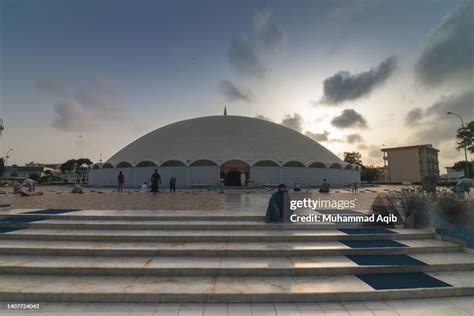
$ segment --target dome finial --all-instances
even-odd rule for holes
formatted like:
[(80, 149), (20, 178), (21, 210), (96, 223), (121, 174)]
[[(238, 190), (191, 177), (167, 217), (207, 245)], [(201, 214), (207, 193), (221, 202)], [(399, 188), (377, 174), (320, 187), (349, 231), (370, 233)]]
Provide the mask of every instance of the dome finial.
[(227, 110), (225, 105), (224, 112), (224, 116), (227, 116)]

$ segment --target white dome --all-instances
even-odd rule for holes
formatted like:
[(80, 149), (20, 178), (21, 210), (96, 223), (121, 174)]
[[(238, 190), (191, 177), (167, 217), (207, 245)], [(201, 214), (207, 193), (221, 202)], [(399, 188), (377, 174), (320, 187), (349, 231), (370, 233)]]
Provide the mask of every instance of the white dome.
[(250, 164), (263, 160), (272, 160), (280, 164), (291, 161), (297, 161), (305, 164), (316, 161), (325, 163), (342, 162), (339, 158), (327, 149), (312, 139), (289, 128), (264, 120), (240, 116), (225, 116), (221, 115), (197, 118), (178, 122), (156, 129), (133, 142), (111, 157), (107, 162), (114, 166), (122, 162), (127, 162), (134, 166), (142, 161), (150, 161), (159, 165), (170, 160), (178, 160), (187, 163), (203, 159), (208, 159), (220, 164), (230, 160), (237, 159), (245, 161)]

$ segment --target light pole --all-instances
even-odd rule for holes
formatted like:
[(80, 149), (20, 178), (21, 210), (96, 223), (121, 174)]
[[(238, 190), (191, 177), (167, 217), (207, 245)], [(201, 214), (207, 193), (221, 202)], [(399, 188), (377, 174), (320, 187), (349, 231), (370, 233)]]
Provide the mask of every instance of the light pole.
[(9, 158), (9, 153), (14, 149), (10, 148), (7, 152), (5, 158), (5, 167), (7, 166), (8, 160), (10, 157)]
[[(467, 152), (467, 147), (465, 144), (464, 148), (465, 156), (465, 175), (466, 177), (470, 176), (469, 173), (468, 163)], [(461, 115), (453, 112), (448, 112), (445, 114), (450, 115), (454, 115), (458, 117), (461, 121), (461, 126), (464, 130), (464, 123), (463, 119)]]

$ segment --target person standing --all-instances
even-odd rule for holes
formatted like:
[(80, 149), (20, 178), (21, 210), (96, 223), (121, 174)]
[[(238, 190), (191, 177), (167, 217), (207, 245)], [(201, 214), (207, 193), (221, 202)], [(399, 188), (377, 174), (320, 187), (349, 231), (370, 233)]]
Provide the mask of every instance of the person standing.
[(123, 187), (125, 180), (125, 178), (122, 172), (120, 170), (118, 177), (117, 176), (118, 184), (118, 192), (123, 192)]
[(170, 188), (170, 192), (176, 192), (176, 177), (174, 176), (172, 176), (169, 181)]
[(244, 188), (245, 188), (246, 184), (246, 175), (243, 171), (240, 176), (241, 187)]
[(30, 179), (25, 179), (22, 184), (21, 187), (26, 187), (28, 188), (28, 192), (35, 192), (35, 188), (36, 182), (32, 179), (28, 178)]
[(156, 171), (152, 174), (151, 179), (151, 192), (156, 195), (159, 191), (159, 184), (161, 184), (161, 179), (160, 174), (159, 174), (157, 169), (154, 170)]

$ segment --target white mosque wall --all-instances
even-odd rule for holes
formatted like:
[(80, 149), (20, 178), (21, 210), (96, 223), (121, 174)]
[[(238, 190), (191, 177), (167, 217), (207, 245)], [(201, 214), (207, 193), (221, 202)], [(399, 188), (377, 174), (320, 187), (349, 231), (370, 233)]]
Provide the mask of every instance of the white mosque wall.
[(116, 170), (116, 169), (111, 168), (101, 169), (102, 173), (102, 185), (116, 185), (117, 183), (117, 177), (118, 173)]
[(168, 185), (169, 183), (169, 179), (174, 176), (176, 179), (176, 186), (179, 187), (186, 187), (187, 185), (188, 169), (186, 166), (171, 166), (167, 167), (160, 167), (160, 173), (161, 179), (163, 184)]
[(88, 177), (88, 181), (90, 184), (101, 185), (102, 185), (101, 177), (102, 173), (102, 170), (98, 169), (92, 169), (89, 173)]
[(211, 185), (215, 186), (219, 185), (220, 181), (220, 168), (216, 166), (190, 166), (189, 169), (189, 185)]
[(250, 180), (253, 180), (253, 184), (256, 186), (271, 185), (277, 185), (281, 183), (280, 176), (280, 167), (266, 166), (255, 166), (251, 167), (250, 176)]
[(318, 186), (322, 184), (324, 179), (327, 179), (329, 175), (328, 170), (327, 168), (308, 168), (306, 169), (307, 177), (307, 183), (305, 183), (309, 186)]
[(301, 184), (299, 185), (301, 186), (306, 186), (306, 177), (305, 172), (306, 168), (302, 167), (283, 167), (281, 170), (282, 174), (281, 178), (281, 182), (289, 187), (293, 187), (295, 183)]
[(151, 177), (155, 170), (159, 168), (155, 167), (137, 167), (135, 168), (134, 169), (134, 179), (133, 186), (137, 187), (142, 185), (145, 181), (150, 187), (151, 183)]
[[(156, 168), (158, 169), (162, 180), (162, 185), (167, 185), (170, 177), (175, 176), (177, 179), (177, 187), (185, 187), (189, 185), (208, 185), (219, 186), (220, 169), (216, 166), (193, 166), (189, 167), (181, 166), (174, 166), (170, 167), (159, 167), (117, 168), (94, 169), (89, 172), (89, 184), (100, 186), (113, 186), (117, 185), (117, 176), (121, 170), (125, 177), (125, 186), (131, 187), (132, 186), (137, 187), (146, 181), (149, 184), (151, 176)], [(283, 183), (290, 187), (296, 182), (303, 186), (320, 186), (324, 178), (333, 186), (348, 185), (355, 182), (360, 184), (360, 171), (356, 170), (323, 168), (277, 167), (265, 167), (258, 166), (251, 167), (250, 178), (255, 186), (274, 185)], [(188, 180), (188, 169), (189, 171), (189, 183)]]

